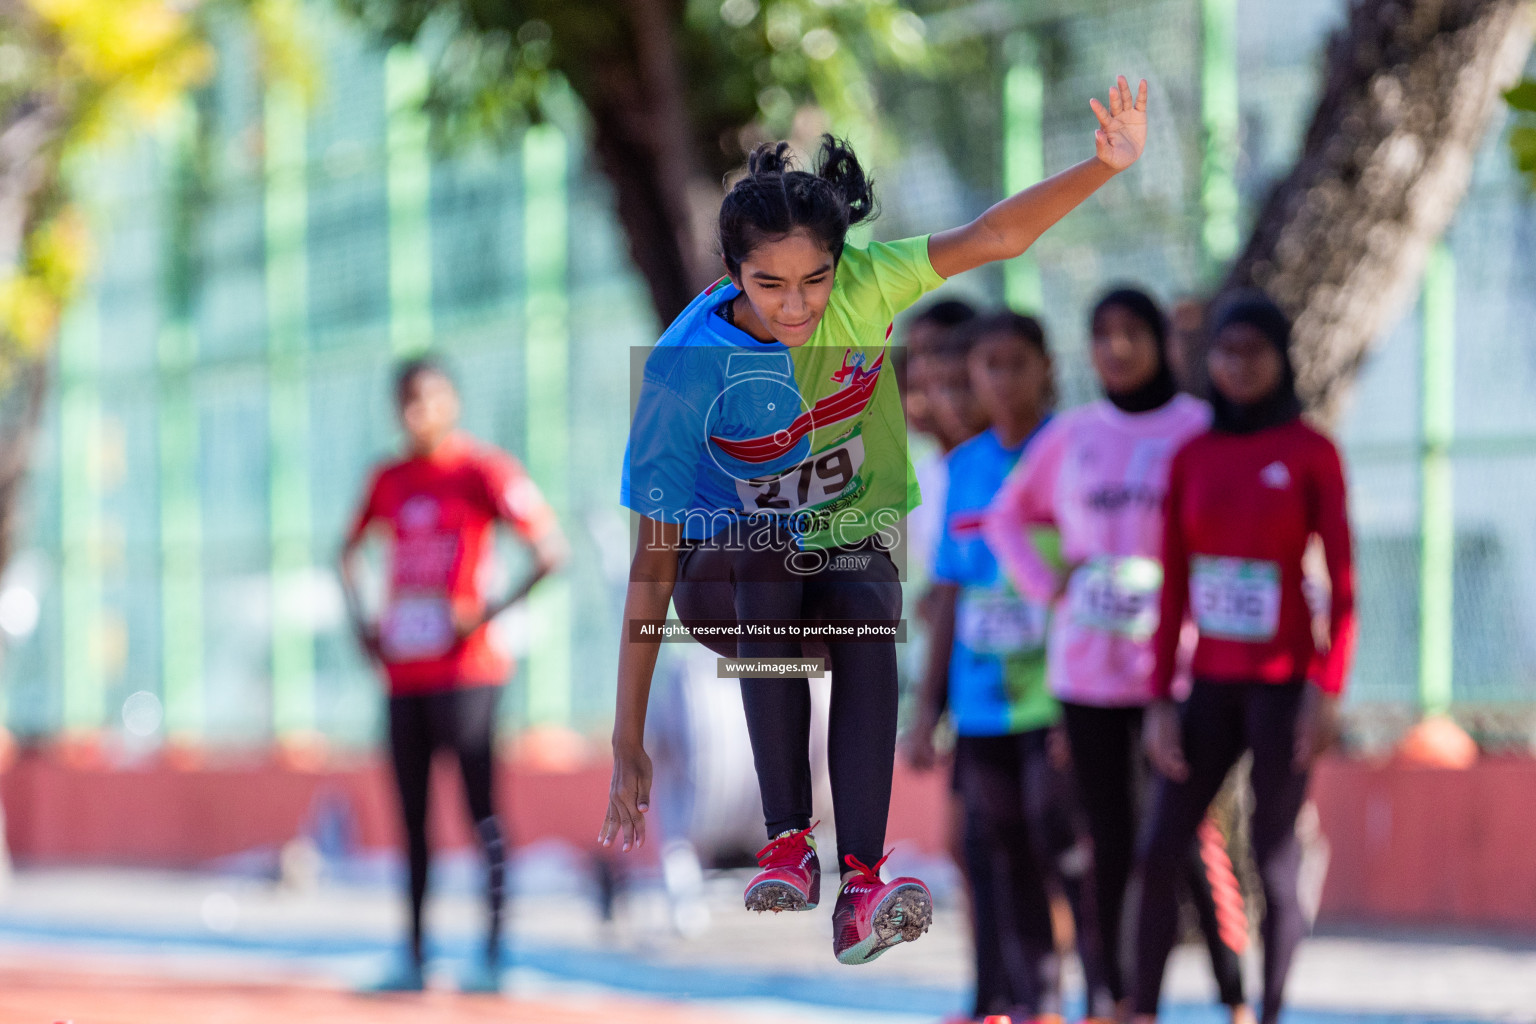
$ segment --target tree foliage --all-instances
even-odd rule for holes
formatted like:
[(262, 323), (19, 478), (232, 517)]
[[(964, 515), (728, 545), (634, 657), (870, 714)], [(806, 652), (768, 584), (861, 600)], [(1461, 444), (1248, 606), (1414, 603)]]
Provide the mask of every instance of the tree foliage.
[[(772, 136), (787, 133), (799, 104), (813, 101), (843, 125), (872, 120), (877, 110), (869, 72), (876, 66), (922, 67), (928, 58), (923, 19), (895, 0), (672, 0), (516, 0), (495, 4), (460, 0), (338, 0), (385, 41), (420, 44), (434, 70), (428, 105), (452, 138), (502, 137), (544, 114), (543, 105), (557, 79), (566, 80), (583, 100), (603, 92), (610, 69), (627, 66), (634, 51), (662, 44), (675, 55), (691, 137), (707, 171), (724, 173), (741, 163), (740, 130), (754, 124)], [(642, 25), (666, 33), (667, 41), (635, 38)]]
[(236, 11), (251, 17), (263, 58), (274, 74), (302, 78), (307, 72), (301, 49), (287, 30), (297, 12), (297, 0), (225, 0), (191, 3), (170, 0), (0, 0), (0, 381), (17, 365), (39, 358), (52, 342), (62, 310), (90, 263), (88, 226), (72, 199), (70, 167), (90, 160), (92, 147), (105, 141), (110, 133), (146, 126), (212, 74), (217, 59), (209, 35), (218, 18)]
[[(916, 69), (936, 63), (924, 20), (902, 0), (399, 0), (338, 0), (385, 42), (417, 44), (434, 67), (428, 103), (448, 137), (500, 135), (541, 114), (557, 83), (568, 83), (590, 115), (593, 154), (615, 188), (616, 210), (660, 318), (669, 321), (718, 265), (707, 258), (701, 224), (722, 179), (759, 138), (790, 136), (797, 109), (814, 102), (842, 125), (872, 124), (878, 108), (871, 81), (882, 66)], [(1335, 410), (1371, 342), (1408, 297), (1430, 242), (1442, 232), (1467, 186), (1471, 160), (1511, 67), (1530, 46), (1525, 0), (1352, 0), (1347, 24), (1329, 49), (1322, 94), (1299, 160), (1268, 200), (1227, 283), (1265, 286), (1297, 318), (1306, 398), (1326, 416)], [(1522, 120), (1510, 135), (1516, 161), (1536, 182), (1536, 82), (1526, 82), (1506, 94)]]
[(234, 13), (250, 18), (267, 73), (304, 78), (303, 48), (292, 34), (298, 0), (0, 0), (0, 570), (9, 562), (16, 509), (46, 391), (46, 359), (63, 311), (91, 264), (89, 224), (72, 191), (88, 170), (94, 148), (116, 133), (145, 127), (212, 75), (217, 57), (210, 37), (217, 20)]
[(1510, 132), (1509, 140), (1512, 156), (1520, 172), (1526, 176), (1532, 187), (1536, 189), (1536, 79), (1526, 78), (1504, 93), (1505, 99), (1515, 113), (1515, 123)]
[(157, 0), (32, 0), (5, 4), (0, 22), (0, 323), (7, 364), (38, 355), (52, 339), (60, 310), (86, 267), (88, 244), (84, 223), (72, 205), (61, 172), (66, 160), (111, 125), (140, 121), (209, 73), (213, 54), (187, 14)]
[(637, 265), (648, 280), (656, 312), (666, 322), (717, 267), (708, 259), (693, 196), (718, 196), (722, 177), (741, 165), (745, 150), (759, 140), (790, 135), (797, 110), (812, 102), (864, 146), (876, 143), (877, 104), (871, 76), (880, 68), (921, 69), (931, 58), (923, 20), (900, 0), (510, 0), (495, 4), (469, 0), (337, 0), (382, 42), (416, 44), (432, 68), (427, 104), (446, 140), (503, 136), (549, 113), (547, 100), (567, 84), (586, 110), (597, 162), (614, 186), (618, 213)]

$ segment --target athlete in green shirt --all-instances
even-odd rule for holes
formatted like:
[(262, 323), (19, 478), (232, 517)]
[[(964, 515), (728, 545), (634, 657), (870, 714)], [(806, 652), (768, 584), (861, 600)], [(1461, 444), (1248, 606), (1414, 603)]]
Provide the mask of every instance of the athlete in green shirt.
[[(968, 224), (918, 239), (845, 247), (846, 230), (875, 209), (871, 184), (851, 150), (828, 137), (812, 173), (792, 168), (783, 143), (761, 147), (721, 205), (719, 243), (728, 277), (695, 300), (665, 333), (648, 359), (625, 460), (622, 501), (641, 517), (621, 632), (611, 802), (598, 839), (630, 849), (644, 841), (652, 767), (641, 743), (657, 642), (631, 634), (630, 623), (663, 620), (672, 600), (684, 622), (894, 621), (900, 618), (900, 586), (887, 550), (900, 520), (920, 499), (906, 450), (899, 398), (884, 365), (891, 318), (946, 279), (984, 264), (1019, 256), (1049, 227), (1140, 156), (1145, 140), (1146, 83), (1134, 94), (1121, 76), (1105, 106), (1095, 99), (1095, 155), (995, 205)], [(924, 933), (931, 918), (931, 898), (917, 879), (879, 877), (894, 758), (898, 685), (894, 641), (828, 643), (833, 681), (828, 746), (842, 882), (834, 917), (834, 952), (842, 963), (863, 963)], [(820, 870), (811, 831), (808, 682), (768, 674), (740, 681), (769, 836), (744, 902), (755, 910), (807, 910), (819, 902)], [(709, 645), (719, 653), (744, 658), (799, 656), (803, 645), (791, 636), (735, 639), (717, 634)]]

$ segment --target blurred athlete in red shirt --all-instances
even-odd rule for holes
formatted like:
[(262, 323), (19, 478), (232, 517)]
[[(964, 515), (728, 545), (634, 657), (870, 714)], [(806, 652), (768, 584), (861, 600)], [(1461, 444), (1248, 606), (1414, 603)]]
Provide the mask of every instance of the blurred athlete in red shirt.
[[(425, 357), (403, 364), (396, 376), (396, 402), (406, 441), (405, 456), (376, 468), (341, 555), (341, 576), (353, 625), (364, 648), (388, 679), (390, 748), (409, 845), (410, 959), (375, 989), (394, 991), (420, 990), (423, 986), (422, 914), (428, 874), (427, 799), (432, 754), (441, 747), (451, 750), (458, 760), (477, 836), (488, 861), (487, 898), (489, 921), (485, 958), (461, 982), (466, 991), (495, 991), (499, 984), (506, 841), (495, 813), (493, 792), (496, 703), (514, 662), (490, 639), (488, 624), (564, 561), (567, 547), (550, 508), (515, 458), (457, 431), (459, 400), (451, 378), (439, 363)], [(521, 585), (497, 602), (486, 599), (483, 570), (492, 554), (495, 523), (504, 522), (533, 553), (533, 568)], [(362, 611), (353, 567), (359, 546), (374, 526), (390, 540), (388, 598), (376, 621)]]
[[(1290, 961), (1306, 927), (1297, 891), (1301, 852), (1295, 828), (1313, 761), (1330, 739), (1354, 647), (1356, 622), (1345, 478), (1334, 442), (1302, 421), (1290, 356), (1291, 323), (1279, 308), (1261, 293), (1245, 292), (1228, 299), (1216, 317), (1207, 363), (1212, 385), (1213, 429), (1189, 440), (1173, 457), (1164, 501), (1161, 612), (1154, 640), (1153, 703), (1144, 722), (1147, 752), (1161, 774), (1143, 844), (1135, 1007), (1138, 1024), (1155, 1021), (1165, 963), (1177, 933), (1175, 886), (1189, 842), (1232, 765), (1251, 750), (1251, 847), (1265, 895), (1262, 1024), (1277, 1024)], [(1303, 591), (1303, 555), (1312, 534), (1321, 538), (1331, 584), (1329, 644), (1320, 651)], [(1198, 629), (1190, 696), (1179, 708), (1170, 699), (1180, 633), (1188, 616)]]

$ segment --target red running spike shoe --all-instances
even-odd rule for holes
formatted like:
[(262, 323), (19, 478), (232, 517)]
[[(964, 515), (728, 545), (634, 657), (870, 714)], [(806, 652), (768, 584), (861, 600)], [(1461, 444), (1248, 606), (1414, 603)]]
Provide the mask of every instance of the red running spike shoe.
[(834, 954), (839, 962), (848, 965), (868, 963), (896, 944), (914, 941), (927, 931), (932, 919), (932, 898), (922, 881), (907, 876), (883, 883), (878, 873), (889, 853), (870, 868), (851, 855), (845, 857), (846, 864), (858, 872), (843, 885), (835, 906), (833, 921)]
[(819, 902), (821, 870), (812, 831), (817, 821), (808, 828), (783, 833), (768, 842), (756, 855), (760, 870), (745, 889), (744, 902), (747, 909), (759, 912), (805, 911), (815, 908)]

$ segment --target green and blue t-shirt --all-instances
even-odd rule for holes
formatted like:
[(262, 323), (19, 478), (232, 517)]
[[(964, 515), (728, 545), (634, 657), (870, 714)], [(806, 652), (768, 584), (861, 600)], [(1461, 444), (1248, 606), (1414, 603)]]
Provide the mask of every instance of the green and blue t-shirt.
[[(1020, 597), (1010, 584), (981, 535), (985, 512), (1036, 432), (1016, 447), (1005, 448), (990, 429), (956, 447), (948, 457), (949, 482), (942, 535), (938, 546), (934, 572), (936, 580), (958, 586), (953, 647), (949, 667), (949, 709), (957, 735), (1005, 735), (1051, 726), (1060, 712), (1046, 684), (1045, 646), (1049, 608)], [(1043, 552), (1054, 558), (1060, 543), (1054, 531), (1041, 529), (1034, 540)]]
[(823, 548), (853, 543), (890, 528), (920, 502), (920, 493), (907, 455), (905, 422), (888, 350), (892, 318), (944, 281), (931, 267), (926, 236), (843, 249), (824, 316), (807, 344), (792, 348), (755, 339), (716, 313), (739, 292), (725, 279), (695, 299), (663, 334), (647, 359), (625, 457), (620, 502), (647, 518), (681, 524), (685, 539), (709, 538), (735, 518), (757, 514), (784, 515), (805, 548)]

